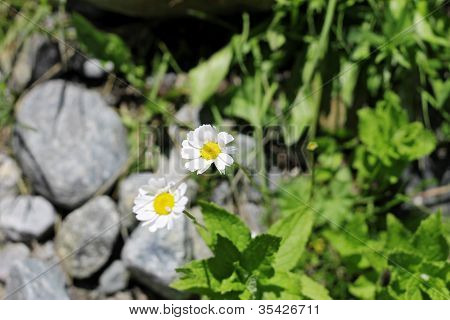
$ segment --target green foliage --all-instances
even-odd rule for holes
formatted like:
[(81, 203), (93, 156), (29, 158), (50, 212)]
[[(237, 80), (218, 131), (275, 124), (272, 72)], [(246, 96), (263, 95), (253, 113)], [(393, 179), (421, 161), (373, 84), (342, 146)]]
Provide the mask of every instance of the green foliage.
[(228, 72), (233, 55), (230, 47), (227, 46), (216, 53), (208, 59), (189, 71), (188, 80), (188, 84), (190, 91), (190, 97), (192, 105), (201, 105), (209, 98), (213, 95)]
[(387, 92), (383, 100), (378, 102), (375, 109), (363, 108), (358, 111), (359, 122), (358, 127), (358, 135), (363, 145), (357, 148), (354, 166), (358, 171), (358, 180), (367, 187), (370, 187), (372, 182), (376, 182), (382, 187), (392, 183), (396, 183), (403, 170), (409, 162), (420, 158), (432, 152), (436, 145), (436, 140), (432, 133), (425, 129), (421, 122), (415, 122), (409, 123), (406, 111), (401, 108), (399, 97), (391, 92)]
[(98, 29), (81, 15), (74, 13), (72, 16), (72, 21), (77, 33), (77, 38), (83, 51), (95, 57), (104, 62), (102, 63), (113, 62), (115, 70), (116, 70), (126, 75), (127, 80), (132, 84), (138, 87), (142, 87), (143, 85), (144, 67), (137, 65), (133, 62), (133, 58), (130, 49), (120, 37), (115, 34), (102, 31)]
[(202, 235), (208, 245), (211, 246), (217, 241), (217, 235), (227, 238), (241, 251), (246, 247), (250, 241), (250, 232), (247, 227), (236, 215), (232, 215), (224, 209), (212, 203), (205, 202), (201, 202), (203, 218), (208, 229), (215, 231), (213, 233), (202, 231)]
[[(328, 231), (324, 234), (332, 246), (336, 249), (344, 260), (344, 265), (353, 273), (359, 275), (355, 281), (349, 285), (348, 291), (354, 296), (363, 299), (387, 298), (402, 299), (450, 299), (450, 292), (448, 288), (450, 281), (449, 277), (450, 265), (448, 261), (449, 247), (443, 233), (440, 214), (432, 214), (426, 219), (422, 221), (417, 230), (413, 233), (403, 226), (399, 220), (392, 215), (387, 215), (387, 229), (385, 233), (380, 233), (378, 238), (372, 239), (366, 230), (359, 231), (355, 228), (356, 224), (349, 223), (345, 228), (345, 233)], [(358, 220), (358, 225), (366, 226), (366, 222)]]
[(182, 276), (171, 285), (176, 289), (199, 294), (215, 299), (233, 299), (290, 298), (301, 298), (324, 299), (329, 298), (327, 290), (321, 285), (302, 273), (294, 270), (302, 254), (312, 228), (313, 218), (311, 212), (302, 212), (294, 213), (281, 220), (266, 234), (262, 234), (250, 239), (250, 232), (238, 217), (213, 204), (201, 202), (202, 211), (205, 224), (208, 231), (201, 231), (203, 237), (215, 256), (206, 260), (192, 262), (177, 270)]
[(279, 237), (282, 239), (280, 248), (275, 257), (274, 265), (277, 270), (286, 271), (292, 270), (297, 264), (303, 253), (304, 248), (311, 232), (314, 220), (314, 212), (310, 209), (303, 210), (300, 210), (289, 215), (283, 219), (281, 219), (270, 228), (269, 233)]

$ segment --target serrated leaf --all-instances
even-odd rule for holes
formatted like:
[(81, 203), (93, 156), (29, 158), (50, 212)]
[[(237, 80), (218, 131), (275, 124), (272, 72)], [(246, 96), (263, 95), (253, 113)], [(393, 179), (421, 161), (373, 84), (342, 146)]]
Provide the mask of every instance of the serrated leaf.
[(238, 250), (242, 252), (246, 247), (250, 241), (251, 237), (250, 231), (240, 218), (235, 215), (216, 205), (215, 204), (202, 201), (198, 201), (201, 207), (205, 225), (209, 231), (200, 230), (201, 235), (207, 244), (212, 248), (215, 242), (218, 234), (228, 239), (236, 246)]
[(273, 267), (278, 271), (291, 271), (297, 264), (302, 255), (313, 226), (314, 220), (314, 214), (312, 210), (308, 209), (304, 209), (304, 210), (293, 213), (286, 217), (281, 219), (270, 228), (268, 233), (282, 238), (281, 239), (280, 247), (275, 256)]
[(196, 106), (200, 105), (203, 103), (213, 95), (228, 72), (233, 55), (232, 50), (230, 46), (226, 46), (226, 47), (215, 53), (207, 60), (201, 63), (194, 68), (190, 70), (188, 77), (190, 93), (191, 103)]
[(246, 289), (246, 285), (242, 283), (236, 273), (233, 273), (231, 276), (221, 281), (221, 283), (218, 289), (221, 294), (225, 294), (231, 292), (241, 292), (245, 290)]
[(280, 244), (280, 238), (266, 234), (262, 234), (252, 239), (250, 243), (244, 251), (241, 258), (240, 262), (241, 266), (249, 272), (252, 273), (257, 270), (260, 270), (261, 273), (268, 277), (272, 275), (273, 270), (270, 264), (273, 259), (273, 255), (277, 252)]
[(217, 280), (221, 280), (230, 277), (234, 271), (234, 267), (233, 264), (240, 259), (241, 256), (239, 251), (229, 239), (225, 238), (218, 234), (217, 240), (214, 246), (213, 251), (215, 255), (213, 258), (208, 259), (208, 266), (211, 272)]
[(405, 268), (408, 272), (414, 272), (418, 267), (421, 262), (421, 258), (417, 255), (413, 253), (401, 251), (395, 251), (388, 256), (388, 260), (389, 264), (394, 266), (398, 268), (403, 272), (405, 272)]
[(213, 289), (219, 286), (219, 282), (215, 280), (209, 269), (205, 260), (196, 260), (188, 263), (181, 268), (175, 269), (180, 275), (179, 279), (175, 280), (171, 285), (172, 288), (182, 291), (188, 291), (203, 294), (210, 294), (215, 291)]
[(416, 231), (412, 240), (412, 244), (418, 254), (419, 254), (425, 259), (430, 261), (437, 260), (447, 260), (449, 253), (449, 247), (445, 238), (442, 233), (441, 214), (431, 214), (428, 218), (422, 221), (419, 227)]

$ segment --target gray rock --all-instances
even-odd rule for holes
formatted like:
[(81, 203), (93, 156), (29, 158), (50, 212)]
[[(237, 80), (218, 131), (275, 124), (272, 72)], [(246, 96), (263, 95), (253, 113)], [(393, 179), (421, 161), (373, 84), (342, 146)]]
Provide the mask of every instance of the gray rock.
[(263, 206), (253, 203), (249, 202), (239, 203), (239, 214), (249, 227), (253, 235), (259, 234), (265, 231), (264, 223), (263, 225), (262, 221), (262, 217), (264, 210)]
[(78, 278), (87, 278), (97, 271), (106, 263), (110, 256), (117, 237), (119, 232), (119, 216), (115, 204), (109, 197), (101, 196), (93, 199), (78, 209), (70, 213), (64, 220), (57, 234), (55, 242), (55, 248), (58, 255), (62, 260), (64, 270), (73, 277)]
[(107, 73), (112, 71), (114, 67), (112, 63), (112, 62), (107, 63), (104, 65), (102, 65), (102, 62), (96, 59), (87, 59), (89, 60), (85, 60), (82, 67), (83, 75), (88, 78), (95, 79), (100, 79), (106, 76)]
[(57, 44), (52, 42), (45, 36), (43, 34), (35, 33), (26, 40), (15, 61), (10, 80), (9, 85), (14, 92), (21, 92), (30, 83), (38, 79), (48, 71), (53, 65), (57, 64), (60, 60), (59, 50)]
[(279, 189), (280, 185), (282, 182), (283, 177), (283, 173), (282, 170), (277, 167), (274, 166), (273, 168), (272, 166), (268, 173), (268, 178), (267, 178), (269, 186), (269, 189), (274, 192), (275, 191)]
[(26, 259), (30, 255), (30, 251), (26, 245), (19, 243), (9, 243), (0, 250), (0, 281), (5, 282), (8, 276), (11, 267), (15, 262), (20, 261)]
[(14, 241), (28, 241), (34, 239), (40, 239), (48, 233), (54, 225), (56, 218), (56, 213), (52, 205), (44, 198), (40, 196), (30, 196), (19, 196), (16, 198), (10, 197), (1, 201), (0, 206), (0, 227), (8, 238)]
[(212, 191), (211, 197), (211, 201), (212, 201), (221, 206), (224, 206), (229, 203), (231, 199), (232, 193), (229, 182), (227, 181), (221, 181)]
[(52, 265), (33, 258), (28, 258), (26, 259), (15, 263), (11, 268), (6, 283), (6, 299), (21, 300), (67, 300), (69, 298), (65, 289), (65, 280), (64, 275), (58, 265)]
[(116, 293), (112, 296), (106, 298), (106, 300), (135, 300), (133, 297), (132, 293), (128, 291), (123, 291), (125, 292), (118, 292)]
[(119, 260), (116, 260), (104, 271), (99, 280), (100, 286), (99, 291), (106, 294), (112, 294), (116, 292), (120, 291), (126, 288), (128, 284), (130, 275), (123, 262)]
[(31, 256), (40, 260), (53, 263), (58, 262), (59, 260), (56, 254), (54, 243), (53, 241), (48, 241), (43, 244), (33, 243), (33, 246)]
[(153, 175), (149, 173), (137, 173), (129, 176), (120, 182), (118, 188), (118, 198), (119, 196), (118, 206), (121, 218), (121, 225), (127, 228), (131, 228), (131, 227), (136, 225), (138, 221), (136, 220), (135, 216), (132, 211), (134, 199), (138, 195), (138, 191), (141, 186), (147, 184), (148, 180)]
[(101, 298), (97, 290), (90, 290), (73, 286), (70, 286), (67, 290), (69, 296), (71, 300), (96, 300)]
[(126, 133), (118, 115), (110, 108), (106, 104), (98, 93), (75, 84), (61, 80), (52, 80), (35, 87), (22, 98), (18, 104), (17, 115), (17, 122), (13, 142), (15, 152), (25, 174), (30, 180), (35, 190), (59, 206), (73, 209), (96, 194), (100, 194), (106, 191), (115, 181), (125, 165), (128, 156), (127, 152)]
[(186, 136), (189, 130), (184, 129), (179, 127), (179, 125), (194, 128), (198, 127), (200, 124), (199, 114), (200, 108), (187, 104), (185, 104), (176, 112), (174, 116), (176, 123), (169, 126), (168, 132), (173, 141), (177, 142), (180, 145), (185, 138), (186, 140)]
[(185, 264), (192, 256), (192, 244), (189, 238), (189, 227), (187, 219), (183, 217), (176, 221), (172, 230), (161, 229), (156, 232), (152, 233), (145, 227), (137, 227), (126, 242), (121, 255), (123, 261), (130, 271), (133, 278), (137, 281), (150, 288), (160, 295), (170, 299), (175, 299), (184, 297), (181, 293), (169, 287), (170, 283), (176, 278), (177, 274), (175, 270)]
[(0, 199), (10, 196), (14, 196), (17, 195), (18, 190), (17, 186), (21, 176), (21, 172), (18, 166), (14, 160), (3, 153), (0, 153)]
[(235, 207), (233, 203), (233, 193), (231, 189), (230, 183), (228, 181), (224, 180), (219, 183), (212, 191), (211, 197), (210, 200), (215, 203), (222, 207), (231, 212), (235, 212)]

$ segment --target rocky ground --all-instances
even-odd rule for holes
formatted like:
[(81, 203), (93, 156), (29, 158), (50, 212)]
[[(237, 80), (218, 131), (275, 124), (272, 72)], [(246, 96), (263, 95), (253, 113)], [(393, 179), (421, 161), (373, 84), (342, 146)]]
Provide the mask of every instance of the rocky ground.
[[(101, 87), (91, 87), (82, 82), (56, 75), (50, 79), (36, 82), (59, 58), (57, 54), (47, 54), (44, 58), (35, 56), (45, 48), (51, 53), (56, 44), (41, 35), (31, 36), (21, 50), (9, 83), (11, 90), (22, 93), (15, 106), (14, 128), (0, 154), (0, 297), (10, 299), (128, 299), (179, 298), (185, 297), (168, 286), (176, 277), (175, 270), (191, 259), (206, 257), (211, 253), (188, 220), (176, 225), (176, 230), (151, 233), (145, 228), (138, 227), (132, 211), (133, 200), (140, 186), (146, 183), (150, 177), (180, 173), (174, 168), (181, 163), (175, 151), (154, 172), (134, 173), (127, 170), (129, 155), (126, 130), (115, 108), (101, 92)], [(248, 191), (240, 194), (240, 212), (256, 233), (264, 228), (259, 220), (261, 196), (248, 186)], [(225, 179), (211, 194), (211, 200), (232, 209), (230, 183)], [(179, 120), (199, 124), (198, 114), (186, 105), (175, 115)], [(100, 71), (87, 68), (85, 62), (77, 72), (85, 78), (92, 79), (103, 76)], [(254, 148), (254, 142), (250, 136), (241, 135), (237, 138), (245, 148)], [(195, 198), (198, 186), (191, 178), (188, 182), (190, 200)], [(179, 127), (171, 126), (168, 130), (170, 135), (176, 137)], [(199, 213), (195, 207), (192, 212)]]

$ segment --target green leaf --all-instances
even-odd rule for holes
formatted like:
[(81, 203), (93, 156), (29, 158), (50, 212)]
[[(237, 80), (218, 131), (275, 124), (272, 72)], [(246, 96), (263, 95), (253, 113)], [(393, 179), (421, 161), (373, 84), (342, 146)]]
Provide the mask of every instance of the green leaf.
[(358, 65), (351, 62), (347, 60), (341, 60), (341, 69), (340, 74), (339, 81), (341, 88), (340, 94), (343, 101), (346, 107), (350, 108), (353, 102), (354, 90), (357, 82), (358, 76)]
[(247, 246), (251, 238), (250, 232), (246, 225), (237, 216), (214, 204), (202, 201), (198, 201), (201, 207), (205, 225), (209, 231), (200, 230), (201, 235), (207, 244), (212, 248), (217, 239), (217, 235), (221, 235), (222, 237), (227, 238), (236, 246), (238, 250), (242, 252)]
[(263, 299), (299, 299), (303, 298), (301, 291), (301, 275), (293, 272), (281, 271), (277, 270), (274, 276), (269, 279), (263, 279), (264, 292)]
[(323, 286), (311, 278), (304, 274), (300, 276), (301, 289), (301, 293), (305, 296), (311, 299), (316, 300), (330, 300), (331, 298), (327, 289)]
[(409, 241), (412, 235), (410, 231), (406, 229), (398, 219), (392, 214), (387, 214), (387, 234), (386, 247), (390, 249), (409, 248)]
[(349, 286), (349, 292), (354, 296), (360, 299), (372, 300), (375, 299), (376, 289), (376, 284), (375, 284), (369, 280), (363, 275), (358, 277), (358, 278), (354, 283)]
[(233, 264), (240, 259), (240, 253), (239, 251), (230, 240), (219, 235), (218, 234), (216, 243), (213, 250), (215, 257), (208, 259), (208, 266), (212, 273), (216, 279), (221, 280), (230, 277), (234, 270)]
[(196, 260), (188, 263), (181, 268), (175, 270), (180, 274), (180, 278), (174, 281), (171, 285), (172, 288), (182, 291), (187, 291), (194, 292), (202, 294), (211, 294), (220, 284), (213, 276), (210, 271), (205, 260)]
[(241, 266), (249, 272), (252, 273), (257, 270), (260, 270), (262, 274), (269, 277), (273, 274), (273, 270), (270, 264), (274, 254), (276, 253), (279, 247), (281, 239), (277, 237), (266, 234), (262, 234), (252, 239), (250, 243), (242, 254), (240, 262)]
[(77, 32), (77, 38), (84, 50), (93, 55), (95, 58), (107, 61), (108, 60), (112, 61), (117, 68), (124, 63), (128, 64), (132, 62), (132, 56), (128, 47), (119, 36), (111, 33), (104, 32), (99, 30), (86, 19), (82, 16), (76, 13), (72, 14), (72, 20)]
[(232, 50), (230, 46), (226, 46), (226, 47), (215, 53), (207, 60), (201, 63), (191, 70), (188, 75), (191, 103), (196, 106), (200, 105), (210, 98), (213, 95), (228, 72), (233, 55)]
[(282, 238), (279, 249), (275, 256), (274, 266), (275, 270), (286, 271), (290, 271), (296, 266), (302, 255), (311, 232), (314, 221), (314, 215), (313, 211), (309, 209), (295, 212), (284, 218), (283, 218), (273, 225), (269, 230), (269, 234), (271, 234)]
[(319, 72), (314, 77), (311, 83), (304, 84), (300, 89), (292, 105), (290, 105), (286, 111), (290, 111), (290, 117), (284, 127), (283, 125), (283, 133), (285, 142), (287, 146), (291, 146), (292, 144), (296, 143), (306, 128), (311, 125), (316, 118), (322, 94), (321, 79)]
[(385, 166), (392, 166), (394, 162), (403, 161), (412, 161), (430, 153), (435, 147), (436, 142), (432, 133), (424, 129), (422, 124), (418, 122), (409, 123), (406, 111), (400, 107), (400, 100), (398, 96), (391, 92), (387, 92), (384, 99), (378, 103), (375, 109), (363, 108), (358, 111), (359, 123), (358, 122), (359, 137), (369, 152), (379, 158)]
[(447, 260), (449, 253), (449, 247), (445, 238), (442, 233), (441, 214), (431, 214), (428, 218), (422, 221), (419, 227), (415, 233), (412, 240), (412, 244), (418, 254), (419, 254), (425, 259), (430, 261), (437, 260)]

